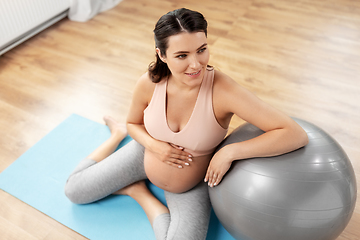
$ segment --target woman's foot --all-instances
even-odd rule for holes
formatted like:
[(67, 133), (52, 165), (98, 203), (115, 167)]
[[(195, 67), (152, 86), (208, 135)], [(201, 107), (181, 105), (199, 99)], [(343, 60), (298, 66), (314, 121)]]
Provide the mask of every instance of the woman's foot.
[(113, 153), (117, 148), (119, 144), (127, 135), (127, 131), (126, 126), (125, 124), (121, 124), (119, 123), (111, 117), (110, 116), (106, 116), (103, 118), (106, 124), (109, 128), (111, 133), (111, 136), (89, 155), (87, 158), (91, 159), (97, 162), (99, 162), (103, 160)]
[(121, 140), (125, 138), (126, 137), (128, 133), (127, 132), (126, 126), (127, 125), (118, 123), (115, 119), (110, 116), (104, 116), (103, 118), (106, 124), (109, 128), (112, 136), (115, 136), (121, 139)]
[(112, 194), (117, 195), (125, 195), (132, 196), (137, 193), (140, 193), (144, 191), (148, 192), (148, 189), (146, 185), (144, 180), (140, 181), (139, 181), (132, 184), (117, 191)]

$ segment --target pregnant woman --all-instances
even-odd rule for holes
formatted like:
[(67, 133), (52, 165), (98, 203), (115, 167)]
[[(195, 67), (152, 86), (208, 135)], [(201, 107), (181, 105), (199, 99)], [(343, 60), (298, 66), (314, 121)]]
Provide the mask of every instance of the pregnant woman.
[[(304, 146), (307, 142), (307, 135), (292, 119), (266, 104), (250, 93), (225, 74), (215, 70), (208, 65), (210, 55), (207, 43), (207, 22), (201, 13), (185, 9), (179, 9), (168, 13), (160, 18), (155, 27), (156, 61), (149, 66), (148, 72), (141, 76), (135, 88), (126, 127), (118, 123), (110, 117), (103, 118), (111, 131), (111, 137), (79, 164), (70, 176), (65, 188), (65, 192), (69, 199), (75, 203), (81, 204), (93, 202), (112, 194), (125, 194), (131, 196), (142, 206), (152, 225), (157, 239), (191, 239), (198, 240), (206, 238), (211, 208), (208, 193), (208, 186), (213, 187), (219, 184), (233, 161), (254, 157), (279, 155)], [(263, 135), (244, 142), (227, 145), (214, 155), (214, 149), (226, 136), (229, 123), (234, 114), (265, 131)], [(167, 207), (158, 201), (145, 186), (144, 179), (148, 179), (165, 192)], [(134, 140), (114, 153), (116, 147), (128, 132)]]

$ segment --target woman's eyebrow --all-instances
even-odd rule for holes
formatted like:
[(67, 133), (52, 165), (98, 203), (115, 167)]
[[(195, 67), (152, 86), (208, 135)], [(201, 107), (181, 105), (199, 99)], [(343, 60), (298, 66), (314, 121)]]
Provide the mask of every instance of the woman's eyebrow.
[(208, 45), (209, 44), (205, 43), (204, 44), (200, 46), (197, 50), (199, 50)]
[[(189, 51), (177, 51), (179, 52), (175, 52), (174, 55), (183, 54), (189, 53)], [(209, 44), (205, 43), (201, 45), (197, 50), (199, 50), (208, 45)]]

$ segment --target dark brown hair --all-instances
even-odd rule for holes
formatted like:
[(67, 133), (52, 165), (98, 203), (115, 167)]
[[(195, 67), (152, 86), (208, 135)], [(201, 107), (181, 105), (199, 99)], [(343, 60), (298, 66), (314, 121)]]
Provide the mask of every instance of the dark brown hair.
[[(168, 37), (184, 32), (192, 33), (199, 32), (204, 32), (207, 37), (207, 21), (201, 13), (187, 9), (183, 8), (169, 12), (161, 17), (158, 21), (155, 26), (154, 32), (155, 46), (160, 49), (161, 56), (166, 56), (166, 51), (168, 47)], [(150, 64), (148, 69), (151, 80), (155, 83), (159, 82), (165, 77), (169, 76), (171, 73), (166, 63), (164, 63), (159, 57), (156, 53), (156, 60)]]

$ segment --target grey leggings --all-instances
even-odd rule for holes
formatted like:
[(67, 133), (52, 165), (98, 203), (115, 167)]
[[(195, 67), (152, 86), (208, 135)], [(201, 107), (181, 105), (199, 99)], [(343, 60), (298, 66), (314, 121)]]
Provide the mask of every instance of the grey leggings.
[[(65, 195), (73, 202), (79, 204), (91, 203), (107, 196), (122, 188), (140, 180), (147, 179), (144, 169), (144, 147), (134, 140), (129, 143), (102, 161), (98, 163), (90, 159), (83, 159), (70, 176), (65, 187)], [(161, 240), (165, 239), (178, 240), (200, 240), (206, 238), (210, 215), (211, 207), (208, 192), (207, 184), (201, 182), (194, 188), (186, 192), (178, 194), (165, 191), (165, 196), (170, 214), (163, 214), (156, 217), (153, 223), (153, 227), (156, 239)]]

